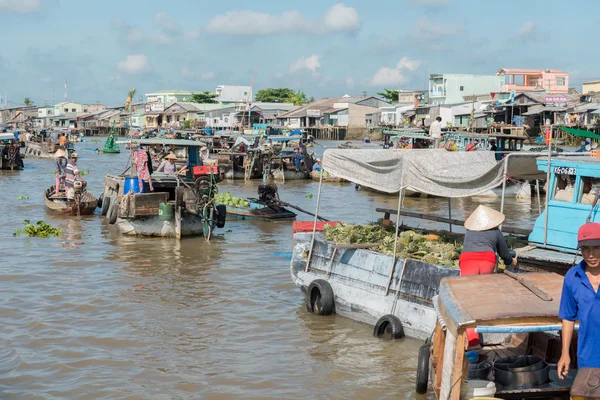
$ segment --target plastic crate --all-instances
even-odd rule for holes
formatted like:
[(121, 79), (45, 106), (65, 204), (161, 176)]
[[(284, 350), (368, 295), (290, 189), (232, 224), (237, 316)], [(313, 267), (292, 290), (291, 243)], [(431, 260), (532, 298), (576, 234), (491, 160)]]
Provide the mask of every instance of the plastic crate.
[(215, 176), (219, 174), (218, 166), (214, 165), (215, 166), (197, 166), (193, 167), (193, 176), (196, 177), (201, 176), (210, 175), (211, 171)]

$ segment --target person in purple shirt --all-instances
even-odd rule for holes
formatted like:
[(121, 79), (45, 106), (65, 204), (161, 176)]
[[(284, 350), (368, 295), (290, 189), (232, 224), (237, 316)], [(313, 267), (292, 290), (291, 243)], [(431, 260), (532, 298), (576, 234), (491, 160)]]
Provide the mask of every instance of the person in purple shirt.
[(559, 378), (564, 379), (568, 374), (571, 362), (569, 351), (576, 321), (579, 321), (579, 330), (577, 348), (578, 369), (587, 368), (600, 369), (600, 295), (598, 291), (600, 283), (600, 223), (585, 223), (580, 227), (578, 233), (578, 246), (581, 250), (583, 260), (577, 265), (571, 268), (567, 273), (564, 280), (558, 317), (562, 319), (562, 354), (557, 366)]

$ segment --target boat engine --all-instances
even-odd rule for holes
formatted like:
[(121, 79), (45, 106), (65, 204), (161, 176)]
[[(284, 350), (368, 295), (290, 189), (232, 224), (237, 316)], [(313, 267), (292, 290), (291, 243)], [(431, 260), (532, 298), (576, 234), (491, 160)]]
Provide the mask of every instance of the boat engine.
[(259, 184), (258, 189), (259, 201), (266, 203), (275, 203), (279, 202), (278, 189), (275, 184)]

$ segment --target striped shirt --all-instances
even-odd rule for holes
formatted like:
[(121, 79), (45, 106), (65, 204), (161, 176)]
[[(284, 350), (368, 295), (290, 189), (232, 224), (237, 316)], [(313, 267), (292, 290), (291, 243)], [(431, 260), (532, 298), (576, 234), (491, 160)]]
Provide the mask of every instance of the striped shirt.
[(74, 188), (74, 183), (79, 172), (76, 162), (72, 160), (68, 162), (66, 169), (66, 177), (65, 186), (68, 188)]

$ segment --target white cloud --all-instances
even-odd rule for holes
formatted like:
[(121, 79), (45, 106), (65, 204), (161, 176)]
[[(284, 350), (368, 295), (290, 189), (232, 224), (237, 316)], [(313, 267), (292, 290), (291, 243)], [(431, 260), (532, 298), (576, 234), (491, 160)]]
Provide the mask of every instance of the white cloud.
[(339, 3), (332, 6), (325, 15), (324, 20), (325, 25), (331, 32), (341, 32), (356, 31), (360, 29), (360, 22), (358, 14), (354, 8), (345, 6), (343, 3)]
[(212, 34), (252, 36), (263, 36), (290, 33), (315, 34), (356, 31), (360, 29), (360, 22), (358, 14), (354, 8), (345, 6), (342, 2), (330, 7), (322, 19), (310, 20), (298, 11), (293, 10), (284, 12), (280, 15), (244, 10), (234, 10), (213, 17), (205, 26), (205, 30)]
[(19, 13), (24, 14), (37, 12), (41, 10), (43, 6), (43, 0), (0, 0), (0, 13), (4, 12), (11, 13)]
[(355, 83), (353, 78), (351, 77), (346, 77), (345, 79), (345, 83), (348, 88), (353, 88)]
[(449, 5), (450, 4), (450, 0), (404, 0), (405, 5), (411, 7), (445, 7)]
[(405, 56), (401, 58), (396, 67), (398, 69), (405, 69), (411, 71), (416, 71), (421, 64), (421, 60), (414, 60)]
[(152, 70), (147, 56), (142, 54), (138, 54), (136, 55), (128, 55), (125, 60), (121, 61), (118, 65), (118, 69), (123, 72), (131, 74), (141, 74), (149, 72)]
[(308, 70), (312, 72), (313, 76), (318, 76), (318, 70), (321, 66), (320, 61), (320, 55), (314, 54), (308, 57), (301, 57), (291, 63), (290, 68), (290, 72), (294, 73), (303, 71)]
[(162, 30), (173, 33), (177, 33), (178, 29), (176, 21), (170, 16), (164, 12), (158, 12), (154, 18), (154, 24)]
[(526, 21), (517, 34), (517, 37), (521, 39), (526, 39), (532, 37), (536, 32), (536, 25), (535, 21), (531, 20), (527, 20), (529, 21)]
[(224, 14), (216, 16), (208, 22), (205, 28), (208, 33), (235, 35), (254, 35), (261, 36), (279, 33), (289, 32), (298, 30), (305, 31), (310, 24), (300, 12), (296, 11), (288, 11), (279, 16), (246, 10), (238, 10), (234, 11), (230, 11)]
[(377, 85), (381, 86), (392, 85), (396, 86), (406, 82), (407, 78), (403, 74), (401, 70), (387, 67), (383, 67), (378, 71), (374, 75), (370, 80), (371, 85)]
[(181, 70), (181, 72), (184, 78), (188, 80), (195, 80), (199, 79), (204, 80), (214, 79), (216, 77), (216, 73), (214, 72), (198, 72), (193, 70), (187, 66), (184, 65)]
[(458, 36), (464, 33), (463, 27), (459, 24), (453, 23), (447, 24), (441, 23), (437, 20), (434, 20), (423, 16), (422, 18), (418, 19), (416, 24), (410, 32), (409, 36), (416, 41), (430, 41), (439, 40), (446, 37), (451, 37)]
[(381, 67), (369, 81), (372, 85), (379, 86), (384, 86), (389, 85), (396, 86), (407, 82), (408, 80), (406, 73), (416, 71), (421, 64), (421, 60), (415, 60), (405, 56), (400, 59), (395, 68), (385, 67)]
[(276, 79), (281, 79), (284, 75), (284, 74), (280, 72), (276, 72), (278, 73), (274, 73), (276, 74), (274, 75)]
[(150, 41), (155, 44), (162, 45), (167, 45), (174, 44), (176, 39), (163, 33), (156, 33), (151, 35), (148, 39)]
[(191, 30), (187, 30), (182, 33), (182, 38), (188, 40), (196, 40), (200, 38), (201, 37), (201, 33), (200, 29), (189, 29)]

